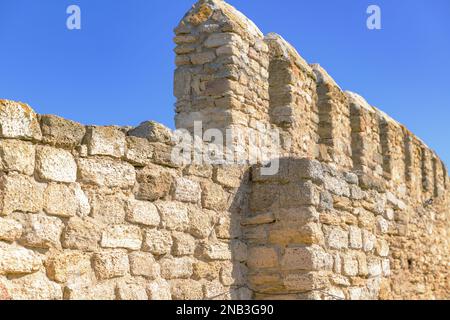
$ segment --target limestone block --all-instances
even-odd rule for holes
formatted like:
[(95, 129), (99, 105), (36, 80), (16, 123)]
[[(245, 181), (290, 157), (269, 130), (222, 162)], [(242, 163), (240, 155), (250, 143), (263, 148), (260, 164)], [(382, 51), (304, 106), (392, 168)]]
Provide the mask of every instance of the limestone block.
[(40, 269), (42, 265), (41, 260), (33, 251), (20, 247), (9, 245), (0, 245), (0, 275), (16, 274), (14, 275), (27, 274), (32, 273)]
[(125, 155), (125, 159), (134, 165), (139, 166), (145, 166), (151, 163), (153, 158), (153, 147), (148, 140), (132, 136), (127, 136), (126, 138), (127, 146)]
[(89, 215), (91, 208), (88, 199), (82, 190), (79, 184), (74, 183), (69, 185), (53, 183), (50, 183), (45, 190), (44, 195), (44, 209), (47, 214), (62, 217), (69, 217), (78, 216), (83, 217)]
[(43, 137), (42, 139), (44, 143), (52, 145), (57, 147), (72, 148), (81, 145), (83, 139), (85, 135), (86, 130), (84, 126), (76, 122), (69, 120), (64, 119), (54, 115), (40, 115), (41, 123), (41, 128)]
[(93, 259), (93, 265), (97, 278), (101, 280), (109, 279), (124, 276), (129, 272), (129, 262), (127, 254), (121, 251), (110, 251), (108, 252), (101, 252), (94, 254)]
[(162, 279), (158, 279), (158, 280), (151, 282), (147, 287), (147, 292), (149, 300), (170, 300), (172, 299), (170, 286), (168, 282), (166, 280)]
[(232, 255), (231, 248), (229, 244), (225, 242), (221, 242), (217, 241), (218, 242), (212, 242), (204, 243), (200, 246), (201, 250), (201, 255), (205, 258), (212, 261), (217, 260), (230, 260), (232, 259)]
[(20, 242), (30, 247), (47, 249), (48, 248), (57, 248), (61, 247), (60, 239), (64, 226), (61, 220), (55, 217), (51, 217), (44, 215), (38, 214), (40, 215), (28, 215), (25, 219), (23, 233)]
[(184, 170), (184, 174), (188, 176), (190, 175), (200, 177), (206, 178), (210, 178), (212, 176), (213, 170), (212, 166), (207, 164), (202, 165), (198, 165), (192, 164), (187, 166)]
[(380, 239), (379, 241), (378, 239), (376, 246), (376, 250), (377, 254), (381, 257), (387, 257), (389, 254), (389, 244), (386, 240)]
[(116, 288), (116, 293), (118, 301), (119, 300), (129, 300), (133, 301), (148, 300), (148, 297), (145, 286), (139, 284), (127, 283), (119, 283)]
[(152, 164), (137, 172), (138, 190), (136, 196), (139, 199), (144, 200), (153, 201), (164, 198), (169, 194), (171, 187), (173, 178), (172, 177), (171, 172), (161, 167)]
[(103, 223), (108, 224), (120, 224), (124, 223), (126, 214), (126, 203), (121, 194), (103, 195), (94, 193), (91, 200), (92, 206), (92, 212), (91, 216), (96, 220)]
[(194, 53), (189, 56), (192, 63), (192, 64), (197, 65), (201, 65), (209, 63), (213, 61), (216, 57), (215, 53), (211, 51), (206, 51), (208, 52)]
[(129, 131), (127, 135), (142, 138), (144, 138), (151, 142), (159, 142), (168, 144), (172, 143), (172, 133), (170, 129), (159, 123), (152, 121), (147, 121), (142, 123), (137, 127)]
[(47, 275), (50, 279), (59, 283), (65, 283), (69, 281), (83, 276), (90, 273), (92, 271), (91, 266), (91, 255), (89, 254), (78, 251), (65, 251), (53, 254), (47, 259), (45, 263)]
[(86, 159), (80, 158), (78, 161), (81, 181), (94, 184), (99, 186), (112, 187), (128, 188), (133, 186), (136, 178), (136, 174), (133, 166), (129, 164), (110, 159), (94, 159), (96, 158)]
[(0, 140), (0, 168), (4, 171), (9, 172), (14, 171), (28, 175), (33, 175), (34, 171), (35, 161), (35, 146), (30, 143), (18, 140)]
[(172, 299), (177, 300), (203, 300), (203, 288), (200, 282), (189, 279), (178, 279), (176, 280), (171, 280), (170, 283)]
[(209, 300), (222, 300), (226, 299), (227, 296), (229, 296), (229, 289), (225, 288), (220, 281), (216, 280), (214, 281), (209, 281), (204, 283), (203, 286), (203, 291), (204, 299)]
[(296, 183), (292, 183), (284, 186), (283, 185), (280, 194), (280, 205), (284, 208), (294, 208), (309, 205), (318, 205), (320, 200), (320, 195), (311, 181), (310, 181)]
[(209, 36), (206, 40), (204, 44), (205, 47), (210, 48), (216, 48), (233, 43), (238, 43), (242, 41), (240, 37), (237, 35), (233, 33), (214, 33)]
[(196, 261), (193, 265), (193, 278), (196, 280), (200, 280), (204, 279), (211, 280), (217, 279), (219, 276), (220, 269), (221, 267), (219, 263), (213, 262)]
[(21, 224), (12, 219), (0, 218), (0, 240), (2, 241), (13, 242), (18, 239), (19, 239), (22, 233), (23, 229)]
[(174, 199), (178, 201), (185, 202), (196, 203), (200, 201), (201, 197), (201, 189), (199, 183), (186, 178), (179, 177), (175, 180), (175, 184)]
[(182, 203), (172, 202), (157, 202), (156, 205), (161, 215), (162, 225), (166, 228), (170, 230), (183, 231), (189, 229), (189, 217), (187, 208)]
[(379, 258), (371, 257), (370, 256), (367, 260), (368, 264), (368, 273), (370, 277), (374, 277), (381, 276), (382, 272), (381, 261)]
[(159, 264), (155, 260), (155, 258), (151, 254), (143, 252), (134, 252), (129, 255), (130, 273), (134, 276), (142, 276), (149, 279), (153, 280), (157, 279), (160, 275), (160, 268)]
[(350, 254), (347, 254), (343, 256), (343, 274), (347, 276), (354, 276), (358, 275), (358, 261), (355, 256), (354, 256)]
[(75, 182), (77, 177), (77, 165), (71, 153), (65, 150), (46, 146), (41, 146), (37, 148), (36, 157), (36, 170), (39, 177), (44, 180), (69, 183), (71, 182)]
[(1, 212), (3, 215), (7, 215), (15, 211), (28, 212), (34, 213), (42, 210), (43, 204), (43, 195), (44, 189), (43, 185), (35, 182), (32, 178), (14, 173), (2, 176), (0, 179), (0, 188), (3, 192), (0, 196), (0, 201)]
[(349, 238), (350, 242), (349, 243), (349, 247), (353, 249), (361, 249), (362, 247), (362, 234), (361, 229), (358, 228), (354, 226), (350, 226), (349, 229)]
[(349, 197), (350, 195), (350, 188), (346, 181), (339, 178), (327, 176), (324, 178), (325, 188), (331, 192), (332, 193), (338, 196), (342, 196)]
[(202, 190), (202, 204), (204, 208), (217, 211), (223, 211), (227, 209), (228, 198), (228, 194), (225, 192), (221, 186), (208, 181), (201, 184)]
[(336, 249), (341, 249), (348, 248), (349, 240), (349, 236), (348, 232), (338, 227), (326, 227), (324, 228), (326, 243), (329, 248)]
[(145, 231), (144, 235), (143, 248), (144, 251), (149, 252), (157, 256), (168, 254), (171, 252), (171, 248), (173, 243), (172, 238), (170, 232), (162, 230), (151, 229)]
[(391, 275), (390, 262), (390, 260), (388, 259), (382, 259), (381, 263), (382, 265), (382, 270), (383, 276), (388, 277)]
[(196, 247), (196, 243), (194, 237), (188, 234), (180, 232), (174, 232), (172, 236), (173, 238), (173, 254), (176, 256), (180, 256), (193, 255)]
[(195, 208), (189, 210), (189, 232), (195, 237), (202, 239), (207, 238), (211, 234), (212, 230), (211, 212), (207, 210), (203, 210)]
[(125, 139), (125, 135), (122, 131), (115, 127), (88, 127), (85, 139), (88, 147), (88, 154), (93, 156), (98, 155), (109, 156), (119, 158), (124, 156), (126, 143)]
[(279, 259), (277, 250), (272, 247), (268, 247), (260, 246), (258, 247), (250, 247), (248, 250), (248, 254), (247, 263), (248, 267), (252, 269), (275, 268), (278, 266)]
[(316, 182), (321, 182), (324, 178), (324, 172), (321, 163), (315, 160), (306, 159), (306, 158), (304, 159), (294, 159), (289, 162), (289, 173), (293, 179), (309, 179)]
[(29, 275), (12, 280), (10, 286), (12, 287), (10, 288), (11, 298), (14, 300), (61, 300), (63, 297), (63, 292), (61, 287), (57, 284), (49, 280), (43, 272), (39, 272), (32, 275)]
[(227, 166), (220, 166), (214, 169), (214, 181), (221, 185), (225, 187), (232, 188), (239, 188), (242, 182), (241, 180), (243, 175), (243, 170), (242, 166), (236, 165), (231, 165)]
[(0, 99), (0, 136), (6, 138), (14, 138), (32, 140), (41, 140), (42, 135), (36, 113), (26, 104)]
[(159, 261), (161, 268), (161, 274), (163, 278), (168, 280), (173, 279), (182, 279), (190, 278), (193, 272), (193, 262), (192, 258), (188, 257), (175, 258), (169, 257), (165, 257)]
[(376, 219), (377, 223), (377, 230), (380, 234), (384, 234), (388, 233), (389, 229), (389, 224), (387, 220), (380, 216), (379, 215)]
[(86, 217), (82, 219), (78, 217), (75, 217), (70, 219), (68, 223), (63, 232), (62, 241), (63, 247), (69, 249), (79, 250), (86, 251), (94, 251), (98, 248), (98, 244), (100, 240), (101, 234), (101, 227), (97, 221), (91, 218)]
[(363, 241), (363, 249), (365, 252), (369, 252), (373, 250), (375, 246), (376, 238), (374, 234), (366, 230), (364, 230), (362, 231)]
[(309, 272), (307, 273), (299, 273), (289, 274), (284, 277), (283, 283), (286, 289), (295, 291), (299, 292), (303, 292), (325, 288), (327, 286), (327, 282), (326, 277), (318, 273), (314, 272)]
[(286, 249), (281, 261), (281, 265), (284, 270), (305, 270), (307, 271), (322, 270), (331, 264), (331, 267), (333, 264), (332, 257), (328, 254), (320, 247), (316, 245), (313, 245), (309, 247), (294, 247)]
[(115, 226), (110, 226), (102, 233), (101, 246), (105, 248), (121, 248), (133, 250), (140, 250), (142, 243), (142, 236), (140, 228), (135, 226), (123, 225), (113, 225)]
[(147, 226), (155, 227), (159, 226), (161, 219), (158, 210), (154, 204), (147, 201), (131, 200), (129, 204), (129, 210), (126, 217), (128, 222), (140, 224)]
[(111, 282), (105, 282), (94, 285), (84, 286), (76, 284), (73, 285), (71, 284), (65, 287), (64, 294), (64, 298), (68, 300), (115, 300), (116, 297), (115, 292), (115, 284)]

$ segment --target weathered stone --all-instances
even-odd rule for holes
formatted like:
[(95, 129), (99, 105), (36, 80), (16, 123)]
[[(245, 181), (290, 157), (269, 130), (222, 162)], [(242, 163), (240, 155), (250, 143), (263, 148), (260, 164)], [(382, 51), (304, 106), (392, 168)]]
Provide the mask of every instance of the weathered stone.
[(193, 278), (196, 280), (200, 280), (204, 279), (211, 280), (217, 279), (219, 276), (220, 268), (220, 264), (215, 262), (210, 262), (198, 261), (193, 264)]
[(224, 191), (222, 187), (214, 183), (210, 182), (205, 182), (201, 184), (202, 190), (202, 204), (204, 208), (219, 211), (223, 211), (227, 209), (228, 197), (227, 193)]
[(229, 260), (233, 257), (232, 256), (231, 248), (229, 244), (224, 242), (211, 242), (207, 243), (203, 243), (200, 248), (201, 248), (201, 252), (203, 257), (209, 260)]
[(48, 280), (44, 272), (40, 272), (32, 275), (29, 275), (12, 280), (10, 286), (10, 291), (12, 300), (61, 300), (63, 297), (63, 292), (61, 287), (57, 284)]
[(98, 244), (100, 240), (101, 234), (101, 227), (96, 221), (91, 218), (80, 218), (76, 217), (70, 219), (67, 225), (64, 230), (62, 238), (62, 243), (64, 248), (87, 251), (94, 251), (98, 248)]
[(242, 166), (234, 165), (230, 166), (220, 166), (214, 169), (214, 181), (221, 185), (225, 187), (232, 188), (237, 188), (241, 185), (242, 181), (241, 181), (243, 173), (242, 170)]
[[(291, 183), (282, 187), (280, 198), (280, 205), (284, 208), (295, 208), (303, 206), (314, 205), (318, 205), (320, 200), (320, 195), (317, 191), (314, 185), (311, 181), (302, 182), (296, 183)], [(274, 195), (267, 195), (270, 196)]]
[(339, 249), (348, 248), (349, 237), (348, 232), (340, 228), (332, 227), (334, 228), (327, 227), (323, 230), (325, 230), (325, 236), (327, 245), (331, 248), (335, 249)]
[(28, 175), (33, 175), (34, 171), (35, 163), (35, 147), (31, 143), (25, 142), (18, 140), (2, 140), (0, 143), (0, 168), (4, 171), (9, 172), (14, 171)]
[(362, 231), (363, 241), (363, 249), (365, 252), (369, 252), (373, 250), (375, 246), (376, 237), (371, 232), (364, 230)]
[(233, 43), (234, 42), (239, 43), (241, 40), (239, 36), (233, 33), (216, 33), (211, 35), (207, 38), (207, 39), (204, 44), (205, 47), (210, 48), (216, 48)]
[(155, 227), (159, 226), (161, 219), (158, 211), (155, 205), (151, 202), (145, 201), (132, 200), (129, 204), (129, 211), (127, 215), (127, 221), (134, 223), (141, 224), (147, 226)]
[(194, 236), (201, 239), (207, 238), (213, 230), (211, 220), (211, 212), (207, 210), (193, 209), (189, 209), (189, 232)]
[(43, 138), (42, 139), (44, 143), (59, 147), (73, 148), (81, 144), (86, 131), (85, 127), (79, 123), (61, 118), (57, 116), (51, 115), (41, 115), (41, 126)]
[(45, 263), (47, 275), (50, 279), (59, 283), (65, 283), (69, 281), (74, 278), (82, 277), (82, 276), (91, 272), (91, 255), (78, 251), (67, 251), (65, 252), (59, 252), (50, 256)]
[(38, 214), (40, 215), (30, 215), (26, 217), (22, 236), (20, 242), (30, 247), (39, 248), (44, 248), (44, 249), (53, 247), (57, 248), (61, 247), (60, 240), (64, 225), (60, 219)]
[(129, 272), (129, 263), (127, 254), (121, 251), (110, 251), (108, 252), (101, 252), (94, 254), (93, 261), (93, 265), (97, 278), (101, 280), (109, 279), (124, 276)]
[(170, 300), (172, 299), (170, 287), (169, 283), (166, 280), (162, 279), (158, 279), (158, 280), (151, 282), (147, 287), (147, 292), (149, 300)]
[(118, 300), (128, 300), (135, 301), (144, 300), (148, 300), (148, 296), (146, 290), (146, 288), (142, 285), (130, 283), (119, 283), (116, 288), (116, 296)]
[(382, 257), (387, 257), (389, 254), (389, 243), (385, 240), (379, 240), (377, 241), (376, 250), (377, 254)]
[(196, 247), (196, 243), (194, 238), (190, 235), (185, 233), (178, 232), (174, 232), (172, 236), (173, 238), (173, 254), (176, 256), (180, 256), (193, 255)]
[(352, 255), (348, 254), (343, 256), (343, 271), (344, 275), (349, 276), (354, 276), (358, 275), (358, 260)]
[(349, 243), (349, 247), (353, 249), (361, 249), (362, 247), (362, 236), (361, 229), (358, 228), (353, 226), (350, 226), (349, 229), (349, 237), (350, 241)]
[(65, 150), (46, 146), (37, 147), (36, 156), (36, 171), (39, 177), (44, 180), (69, 183), (71, 182), (75, 182), (77, 177), (77, 165), (71, 153)]
[(64, 298), (68, 300), (115, 300), (116, 297), (115, 292), (115, 284), (111, 282), (104, 282), (94, 285), (85, 286), (75, 285), (69, 285), (65, 287), (64, 294)]
[(137, 172), (138, 190), (136, 196), (139, 199), (153, 201), (164, 198), (169, 194), (171, 187), (173, 178), (169, 171), (159, 166), (158, 166), (152, 164)]
[(189, 228), (189, 217), (187, 208), (183, 204), (175, 202), (157, 202), (156, 205), (161, 215), (162, 225), (166, 228), (170, 230), (184, 231)]
[(42, 210), (43, 204), (43, 198), (44, 186), (35, 182), (32, 178), (14, 173), (2, 176), (0, 179), (0, 188), (2, 192), (0, 195), (0, 201), (1, 212), (3, 215), (7, 215), (15, 211), (28, 212), (34, 213)]
[(321, 163), (315, 160), (311, 160), (306, 158), (304, 159), (297, 159), (290, 161), (289, 168), (289, 173), (294, 177), (300, 179), (310, 179), (316, 182), (320, 182), (324, 179), (324, 175), (323, 170)]
[(134, 252), (129, 255), (130, 273), (134, 276), (142, 276), (149, 279), (156, 280), (160, 275), (160, 267), (151, 254), (142, 252)]
[(108, 195), (96, 194), (92, 195), (93, 199), (91, 200), (92, 206), (92, 212), (91, 216), (96, 220), (103, 223), (108, 224), (121, 224), (125, 222), (126, 210), (125, 211), (126, 205), (124, 198), (121, 194), (117, 194)]
[(6, 138), (20, 138), (30, 140), (39, 140), (42, 138), (42, 134), (36, 114), (27, 104), (15, 102), (8, 100), (0, 99), (0, 136)]
[(382, 274), (381, 261), (379, 258), (370, 257), (367, 259), (368, 265), (368, 273), (370, 277), (376, 277), (381, 275)]
[(148, 121), (142, 123), (137, 127), (129, 131), (127, 135), (137, 137), (144, 138), (151, 142), (160, 142), (170, 144), (172, 141), (172, 133), (170, 129), (166, 127), (159, 123), (152, 121)]
[(160, 260), (161, 272), (162, 277), (169, 280), (172, 279), (178, 279), (176, 278), (185, 279), (190, 278), (193, 272), (193, 263), (192, 258), (188, 257), (176, 258), (167, 257), (169, 258), (164, 258)]
[(284, 270), (304, 270), (308, 271), (317, 270), (321, 270), (330, 264), (330, 259), (332, 267), (332, 259), (320, 246), (314, 245), (310, 247), (287, 248), (284, 255), (281, 260), (281, 265)]
[(105, 248), (121, 248), (133, 250), (140, 250), (142, 243), (142, 236), (141, 231), (138, 227), (134, 226), (124, 225), (115, 225), (109, 227), (103, 232), (101, 242), (101, 246)]
[(10, 219), (0, 218), (0, 240), (9, 242), (13, 242), (18, 239), (19, 239), (22, 233), (23, 229), (21, 224), (12, 219)]
[(33, 251), (20, 247), (5, 245), (0, 245), (0, 275), (16, 274), (27, 274), (32, 273), (40, 269), (42, 265), (41, 260)]
[(99, 186), (128, 188), (134, 185), (136, 177), (136, 174), (133, 166), (129, 164), (110, 159), (93, 159), (86, 159), (80, 158), (78, 161), (81, 181), (94, 184)]
[(83, 217), (89, 215), (90, 209), (89, 201), (79, 185), (80, 184), (74, 184), (66, 185), (64, 184), (50, 183), (47, 187), (44, 194), (44, 209), (47, 214), (62, 217), (69, 217), (78, 216)]
[(203, 299), (203, 289), (202, 284), (196, 281), (189, 279), (178, 279), (176, 280), (171, 280), (170, 283), (172, 299), (177, 300), (199, 300)]
[(278, 266), (279, 260), (278, 253), (276, 249), (271, 247), (266, 247), (262, 246), (260, 247), (252, 247), (248, 249), (248, 254), (247, 263), (250, 268), (255, 269), (270, 268), (274, 268)]
[(137, 166), (145, 166), (151, 163), (153, 156), (153, 147), (148, 140), (141, 138), (130, 136), (126, 137), (127, 146), (125, 156), (126, 160)]
[(211, 281), (207, 282), (203, 285), (203, 291), (204, 299), (209, 300), (221, 300), (226, 299), (227, 296), (229, 296), (229, 290), (228, 290), (222, 285), (220, 281), (216, 280), (215, 281)]
[(195, 53), (190, 55), (190, 59), (193, 65), (201, 65), (212, 62), (216, 57), (215, 53), (210, 51), (206, 51), (208, 52)]
[(292, 290), (298, 292), (302, 292), (314, 290), (321, 289), (325, 288), (327, 284), (326, 277), (320, 274), (313, 272), (306, 273), (301, 273), (289, 274), (283, 278), (283, 283), (288, 290)]
[(118, 158), (124, 156), (125, 152), (125, 147), (126, 143), (125, 138), (125, 134), (116, 127), (88, 127), (85, 139), (88, 147), (88, 151), (89, 155), (97, 155), (110, 156)]
[(175, 182), (174, 200), (185, 202), (196, 203), (201, 199), (201, 189), (199, 183), (185, 178), (176, 178)]
[(162, 231), (154, 229), (146, 230), (144, 234), (143, 249), (144, 251), (149, 252), (157, 256), (168, 254), (171, 252), (172, 243), (172, 238), (170, 233), (166, 231)]

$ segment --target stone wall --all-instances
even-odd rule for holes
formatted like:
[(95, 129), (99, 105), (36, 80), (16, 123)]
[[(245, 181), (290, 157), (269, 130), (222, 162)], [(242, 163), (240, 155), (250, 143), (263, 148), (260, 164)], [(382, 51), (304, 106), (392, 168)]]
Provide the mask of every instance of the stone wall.
[[(273, 33), (266, 36), (245, 16), (221, 0), (200, 0), (186, 15), (175, 30), (176, 62), (174, 93), (176, 97), (176, 126), (200, 137), (209, 129), (230, 130), (239, 137), (261, 130), (261, 124), (281, 133), (278, 174), (265, 176), (257, 164), (185, 164), (173, 161), (176, 135), (160, 124), (146, 121), (136, 128), (86, 126), (51, 115), (37, 115), (28, 105), (0, 99), (0, 299), (432, 299), (449, 297), (449, 218), (450, 204), (448, 171), (436, 154), (404, 127), (354, 93), (343, 91), (321, 66), (308, 64), (287, 41)], [(243, 154), (249, 152), (248, 141), (236, 139), (232, 151)], [(202, 121), (201, 132), (195, 132), (194, 121)], [(212, 141), (203, 141), (200, 146), (210, 145)]]

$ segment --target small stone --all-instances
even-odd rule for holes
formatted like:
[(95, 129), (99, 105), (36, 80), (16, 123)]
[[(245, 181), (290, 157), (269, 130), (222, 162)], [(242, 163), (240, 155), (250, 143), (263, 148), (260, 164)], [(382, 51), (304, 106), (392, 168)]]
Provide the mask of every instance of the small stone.
[(75, 182), (77, 178), (77, 165), (71, 153), (65, 150), (46, 146), (37, 147), (36, 160), (36, 167), (37, 173), (41, 179), (45, 180), (70, 183), (71, 182)]
[(31, 140), (41, 140), (42, 135), (36, 113), (32, 109), (31, 107), (26, 104), (8, 100), (0, 99), (0, 136), (6, 138), (15, 138)]
[(214, 262), (210, 262), (198, 261), (193, 264), (193, 278), (196, 280), (203, 280), (201, 279), (213, 280), (218, 278), (220, 270), (220, 264)]
[(358, 260), (352, 255), (348, 254), (343, 256), (343, 271), (344, 275), (349, 276), (354, 276), (358, 275)]
[(196, 247), (196, 243), (194, 238), (190, 235), (185, 233), (178, 232), (174, 232), (173, 235), (173, 254), (176, 256), (180, 256), (193, 255)]
[(121, 248), (133, 250), (140, 250), (142, 243), (142, 236), (140, 228), (134, 226), (122, 225), (115, 225), (109, 227), (103, 232), (101, 242), (101, 246), (105, 248)]
[(168, 254), (171, 252), (172, 242), (172, 238), (170, 233), (166, 231), (162, 231), (154, 229), (146, 230), (144, 234), (143, 251), (150, 252), (157, 256)]
[(377, 219), (377, 231), (381, 234), (386, 234), (389, 230), (389, 224), (387, 220), (380, 216), (378, 216)]
[(128, 272), (129, 268), (129, 263), (127, 254), (121, 251), (113, 251), (109, 252), (104, 252), (96, 253), (93, 258), (93, 264), (96, 275), (98, 279), (102, 280), (109, 279), (117, 277), (125, 276)]
[(129, 261), (130, 265), (131, 275), (136, 276), (142, 276), (146, 278), (154, 280), (160, 276), (160, 267), (151, 254), (142, 252), (134, 252), (129, 255)]
[(74, 184), (66, 185), (64, 184), (50, 183), (46, 189), (44, 195), (44, 211), (50, 215), (62, 217), (72, 217), (77, 215), (81, 217), (89, 215), (90, 211), (90, 207), (88, 199), (82, 190), (79, 184)]
[(147, 293), (150, 301), (151, 300), (171, 300), (172, 298), (170, 287), (169, 283), (165, 280), (163, 279), (159, 279), (155, 281), (154, 281), (149, 284), (147, 288)]
[(156, 207), (153, 203), (146, 201), (142, 201), (134, 200), (130, 202), (129, 211), (127, 215), (127, 221), (134, 223), (141, 224), (147, 226), (155, 227), (159, 226), (161, 219), (158, 211)]
[(0, 168), (7, 172), (15, 171), (27, 175), (33, 175), (34, 171), (35, 163), (35, 146), (30, 143), (17, 140), (2, 140), (0, 143)]
[(228, 296), (229, 294), (229, 290), (228, 290), (217, 280), (213, 281), (206, 282), (203, 286), (203, 289), (204, 299), (209, 300), (221, 300)]
[(178, 201), (185, 202), (196, 203), (200, 201), (201, 197), (201, 189), (199, 183), (185, 178), (180, 177), (175, 180), (175, 186), (174, 199)]
[(193, 263), (192, 258), (188, 257), (176, 258), (167, 257), (160, 260), (161, 274), (164, 279), (173, 279), (182, 278), (187, 279), (185, 278), (190, 278), (193, 272)]
[(183, 231), (189, 228), (189, 217), (187, 208), (183, 204), (175, 202), (157, 202), (156, 205), (161, 215), (162, 224), (166, 228), (170, 230)]
[(136, 178), (134, 167), (129, 164), (110, 159), (86, 159), (80, 158), (79, 160), (80, 179), (85, 183), (92, 183), (99, 186), (113, 187), (128, 188), (134, 185)]
[(23, 233), (21, 238), (21, 242), (30, 247), (37, 248), (42, 248), (46, 249), (54, 247), (58, 248), (61, 247), (60, 240), (64, 225), (60, 219), (54, 217), (50, 217), (45, 215), (30, 215), (26, 217), (25, 222)]
[(76, 122), (64, 119), (57, 116), (51, 115), (41, 115), (41, 126), (43, 138), (43, 142), (57, 147), (73, 148), (77, 146), (81, 145), (83, 139), (85, 135), (86, 130), (84, 126)]
[(126, 143), (125, 139), (125, 135), (122, 131), (115, 127), (88, 127), (86, 137), (85, 137), (88, 148), (89, 155), (99, 155), (110, 156), (118, 158), (124, 156), (125, 152), (125, 147)]
[(379, 258), (375, 258), (371, 257), (367, 259), (368, 265), (368, 273), (370, 277), (376, 277), (381, 275), (382, 274), (381, 261)]
[(345, 180), (350, 184), (358, 185), (359, 181), (358, 175), (348, 172), (350, 173), (345, 173), (344, 176)]
[(66, 283), (72, 279), (80, 277), (91, 272), (91, 259), (90, 255), (82, 252), (76, 251), (66, 251), (57, 253), (49, 257), (45, 263), (47, 274), (50, 279), (59, 283)]
[(101, 229), (97, 221), (91, 218), (86, 217), (82, 219), (77, 217), (70, 219), (63, 233), (62, 242), (64, 248), (86, 251), (95, 251), (98, 247), (98, 242), (100, 241), (101, 233)]
[(203, 300), (203, 287), (200, 282), (189, 279), (179, 279), (170, 281), (172, 299), (177, 300)]
[(230, 165), (228, 166), (221, 166), (217, 167), (214, 171), (214, 181), (220, 184), (225, 187), (234, 188), (239, 188), (242, 182), (241, 180), (243, 174), (242, 170), (242, 166), (236, 165)]
[(19, 274), (27, 274), (32, 273), (40, 269), (42, 265), (41, 259), (32, 251), (27, 249), (10, 245), (0, 246), (0, 275)]
[(389, 243), (385, 240), (379, 240), (377, 241), (376, 250), (377, 254), (382, 257), (387, 257), (389, 254)]
[(21, 235), (23, 230), (22, 225), (14, 220), (10, 219), (0, 218), (0, 240), (9, 242), (13, 242), (18, 239), (19, 239)]
[(368, 231), (364, 230), (362, 230), (363, 242), (363, 249), (365, 252), (369, 252), (373, 250), (375, 246), (375, 243), (376, 239), (375, 235)]

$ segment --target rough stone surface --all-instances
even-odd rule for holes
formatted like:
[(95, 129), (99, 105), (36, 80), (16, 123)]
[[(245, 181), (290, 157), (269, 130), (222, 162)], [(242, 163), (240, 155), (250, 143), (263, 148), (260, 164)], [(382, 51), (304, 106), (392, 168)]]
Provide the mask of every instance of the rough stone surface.
[(37, 173), (41, 179), (51, 181), (71, 183), (69, 182), (75, 182), (77, 177), (77, 165), (71, 153), (65, 150), (46, 146), (37, 148), (36, 155), (36, 167)]
[(73, 121), (68, 120), (52, 115), (43, 115), (40, 117), (41, 121), (41, 126), (43, 138), (41, 139), (46, 143), (55, 146), (59, 147), (72, 148), (81, 145), (83, 139), (85, 135), (86, 130), (84, 126), (80, 124)]
[(79, 169), (81, 181), (107, 187), (118, 187), (125, 188), (133, 186), (135, 181), (136, 176), (135, 171), (132, 165), (126, 163), (118, 162), (117, 160), (105, 159), (79, 159)]
[(124, 156), (126, 143), (125, 134), (117, 128), (113, 127), (89, 127), (85, 138), (87, 143), (89, 155), (109, 156), (119, 158)]

